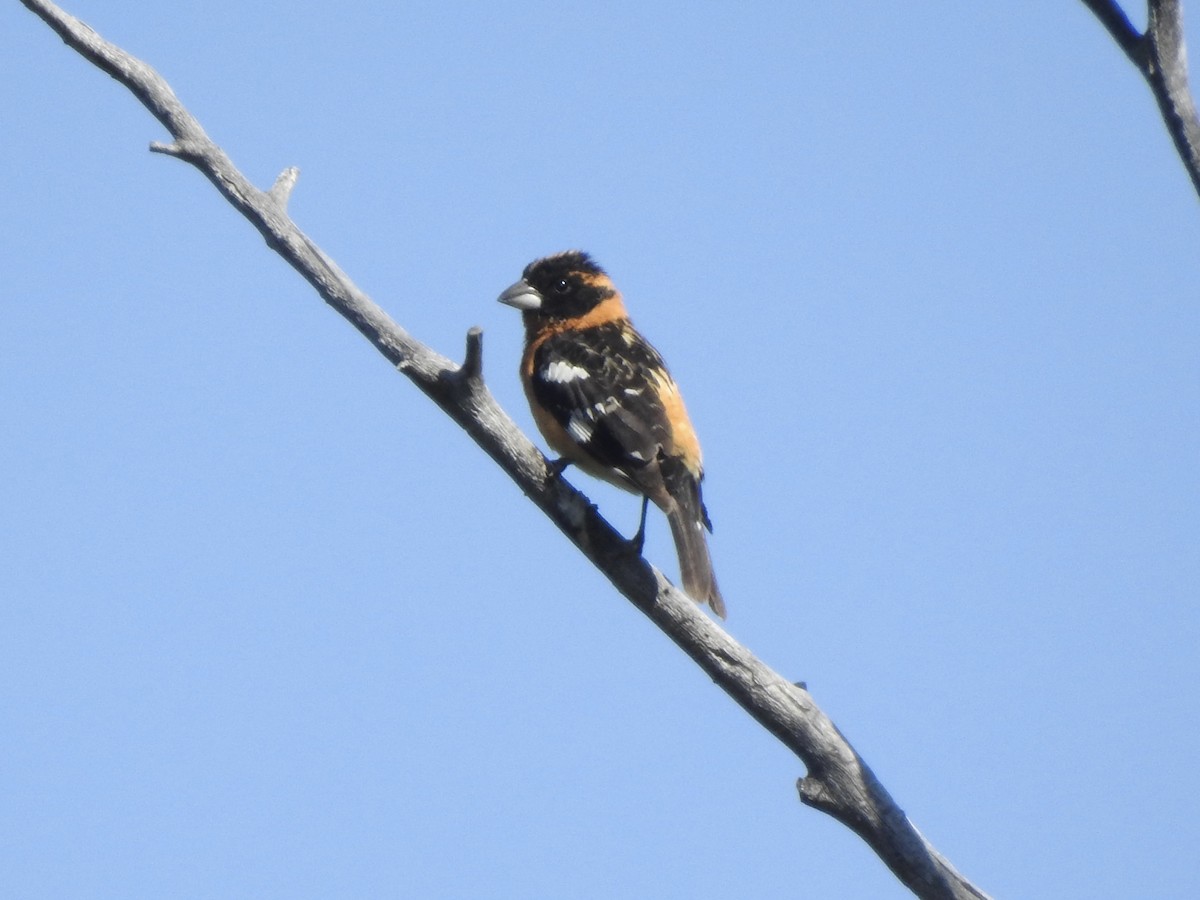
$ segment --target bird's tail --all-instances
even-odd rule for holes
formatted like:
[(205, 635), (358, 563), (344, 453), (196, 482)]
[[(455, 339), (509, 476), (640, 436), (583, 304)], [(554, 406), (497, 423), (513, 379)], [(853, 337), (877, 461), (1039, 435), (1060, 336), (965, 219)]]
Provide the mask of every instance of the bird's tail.
[(725, 605), (716, 580), (708, 547), (706, 534), (712, 527), (702, 500), (698, 481), (689, 475), (677, 479), (670, 493), (674, 502), (666, 513), (678, 555), (682, 584), (686, 593), (699, 603), (707, 603), (722, 620), (726, 615)]

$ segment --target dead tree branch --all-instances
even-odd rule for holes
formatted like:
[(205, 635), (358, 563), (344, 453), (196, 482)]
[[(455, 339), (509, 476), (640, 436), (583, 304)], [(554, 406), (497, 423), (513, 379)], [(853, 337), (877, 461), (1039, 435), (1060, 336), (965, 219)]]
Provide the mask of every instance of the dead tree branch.
[(1169, 133), (1198, 194), (1200, 194), (1200, 120), (1189, 89), (1181, 1), (1177, 0), (1148, 0), (1148, 24), (1144, 34), (1139, 34), (1116, 0), (1083, 0), (1084, 4), (1094, 13), (1149, 84)]
[(478, 328), (468, 331), (464, 362), (460, 367), (413, 338), (371, 301), (287, 215), (286, 202), (297, 177), (297, 170), (287, 168), (268, 192), (251, 185), (184, 107), (164, 79), (149, 66), (99, 36), (94, 30), (47, 1), (21, 0), (75, 50), (128, 88), (164, 125), (173, 140), (150, 148), (186, 161), (200, 170), (261, 233), (270, 247), (291, 264), (339, 314), (345, 317), (399, 370), (461, 426), (606, 577), (762, 725), (799, 756), (809, 772), (798, 784), (802, 801), (836, 818), (862, 837), (905, 885), (921, 898), (985, 898), (925, 840), (807, 691), (771, 670), (709, 618), (641, 557), (632, 555), (625, 540), (609, 526), (587, 499), (552, 472), (545, 458), (499, 406), (482, 380), (482, 338)]

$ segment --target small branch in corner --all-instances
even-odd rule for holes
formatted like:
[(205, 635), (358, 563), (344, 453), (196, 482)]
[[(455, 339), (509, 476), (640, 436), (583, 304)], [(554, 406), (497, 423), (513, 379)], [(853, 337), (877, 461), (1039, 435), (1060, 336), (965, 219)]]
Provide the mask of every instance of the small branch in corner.
[(1146, 62), (1146, 55), (1143, 37), (1132, 24), (1122, 8), (1115, 0), (1082, 0), (1109, 32), (1114, 40), (1139, 70), (1145, 72)]
[(1148, 0), (1148, 21), (1145, 33), (1139, 33), (1116, 0), (1082, 0), (1106, 29), (1149, 84), (1171, 138), (1196, 191), (1200, 195), (1200, 120), (1189, 88), (1183, 26), (1181, 0)]

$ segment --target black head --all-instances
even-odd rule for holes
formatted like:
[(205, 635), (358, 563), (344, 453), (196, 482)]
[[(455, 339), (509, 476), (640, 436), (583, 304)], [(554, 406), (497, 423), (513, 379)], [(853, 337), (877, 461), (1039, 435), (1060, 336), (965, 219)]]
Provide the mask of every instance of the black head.
[(605, 301), (618, 296), (613, 284), (604, 270), (582, 251), (568, 251), (534, 261), (525, 268), (521, 280), (506, 290), (500, 297), (500, 301), (522, 310), (527, 318), (550, 319), (567, 319), (585, 315)]

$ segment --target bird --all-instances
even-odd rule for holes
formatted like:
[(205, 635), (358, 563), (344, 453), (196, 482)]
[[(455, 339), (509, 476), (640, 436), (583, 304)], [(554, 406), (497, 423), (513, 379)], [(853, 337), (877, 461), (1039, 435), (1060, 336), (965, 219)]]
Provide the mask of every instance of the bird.
[(572, 463), (590, 475), (642, 496), (641, 521), (631, 544), (639, 555), (644, 543), (647, 507), (651, 501), (666, 515), (677, 552), (683, 589), (696, 603), (707, 603), (721, 619), (727, 611), (713, 571), (706, 533), (713, 530), (700, 490), (704, 474), (700, 445), (678, 387), (657, 350), (633, 327), (622, 296), (607, 273), (585, 251), (571, 250), (536, 259), (524, 268), (521, 279), (502, 292), (497, 300), (521, 311), (525, 335), (519, 375), (537, 427), (559, 459), (550, 464), (557, 475)]

